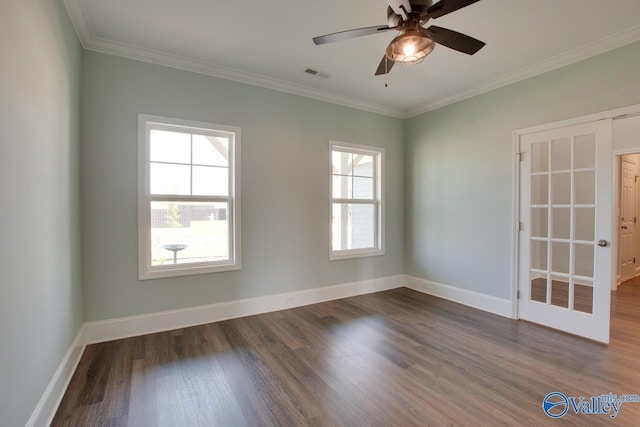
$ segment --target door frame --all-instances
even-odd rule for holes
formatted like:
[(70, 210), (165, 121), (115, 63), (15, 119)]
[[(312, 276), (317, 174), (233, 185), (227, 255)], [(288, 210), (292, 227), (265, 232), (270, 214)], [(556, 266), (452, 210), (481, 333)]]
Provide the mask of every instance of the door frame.
[[(513, 157), (512, 170), (512, 229), (511, 290), (511, 317), (519, 320), (518, 305), (519, 256), (520, 234), (520, 139), (523, 135), (603, 120), (612, 119), (618, 119), (631, 116), (640, 115), (640, 104), (634, 105), (573, 118), (515, 130), (512, 133), (512, 153)], [(613, 209), (610, 226), (612, 238), (612, 248), (610, 261), (612, 274), (611, 283), (615, 286), (617, 279), (617, 275), (618, 237), (616, 233), (617, 208), (612, 200)], [(633, 149), (615, 149), (616, 140), (612, 140), (613, 152), (610, 160), (612, 168), (612, 199), (617, 193), (615, 174), (617, 169), (615, 164), (617, 156), (640, 152), (640, 147)]]

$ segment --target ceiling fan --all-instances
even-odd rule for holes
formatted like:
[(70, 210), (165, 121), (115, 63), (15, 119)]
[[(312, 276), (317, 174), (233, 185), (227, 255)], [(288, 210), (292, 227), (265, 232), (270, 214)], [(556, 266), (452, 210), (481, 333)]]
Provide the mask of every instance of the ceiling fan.
[(431, 0), (386, 0), (389, 5), (387, 9), (387, 25), (374, 26), (355, 29), (333, 33), (313, 38), (314, 44), (319, 45), (392, 30), (396, 30), (401, 33), (391, 41), (374, 75), (387, 74), (396, 62), (403, 65), (416, 64), (422, 62), (427, 55), (433, 51), (436, 43), (440, 44), (472, 56), (486, 44), (479, 40), (452, 30), (432, 25), (426, 28), (423, 26), (431, 19), (436, 19), (477, 2), (480, 0), (441, 0), (435, 3)]

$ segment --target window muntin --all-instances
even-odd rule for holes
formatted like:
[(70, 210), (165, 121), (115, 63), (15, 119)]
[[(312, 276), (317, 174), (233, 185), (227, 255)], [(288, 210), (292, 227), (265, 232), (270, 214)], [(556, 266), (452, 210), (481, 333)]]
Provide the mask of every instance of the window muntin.
[(383, 254), (383, 156), (384, 150), (374, 147), (342, 143), (331, 142), (331, 248), (330, 259), (340, 259)]
[(239, 165), (238, 160), (240, 128), (143, 115), (139, 116), (141, 170), (139, 204), (139, 279), (197, 274), (240, 269), (239, 249)]

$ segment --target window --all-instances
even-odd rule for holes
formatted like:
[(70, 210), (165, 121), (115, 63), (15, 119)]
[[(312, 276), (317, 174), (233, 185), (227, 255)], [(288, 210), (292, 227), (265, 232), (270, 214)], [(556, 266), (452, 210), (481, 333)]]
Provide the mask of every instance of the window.
[(240, 209), (239, 168), (240, 128), (166, 118), (139, 114), (139, 279), (146, 279), (197, 274), (240, 269)]
[(331, 167), (332, 171), (331, 182), (331, 246), (330, 259), (341, 259), (384, 254), (383, 183), (383, 161), (384, 149), (373, 147), (335, 142), (331, 142)]

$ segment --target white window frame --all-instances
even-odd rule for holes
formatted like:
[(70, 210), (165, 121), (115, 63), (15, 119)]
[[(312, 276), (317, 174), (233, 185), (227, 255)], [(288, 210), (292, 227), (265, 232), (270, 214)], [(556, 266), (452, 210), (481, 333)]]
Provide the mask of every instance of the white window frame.
[[(240, 151), (241, 129), (237, 127), (201, 122), (144, 114), (138, 114), (138, 253), (139, 280), (193, 275), (236, 270), (241, 269), (240, 180)], [(150, 132), (151, 128), (156, 129), (173, 130), (213, 135), (222, 133), (229, 138), (229, 196), (150, 195)], [(169, 264), (157, 266), (151, 266), (151, 210), (150, 206), (152, 201), (195, 202), (227, 202), (229, 211), (228, 218), (231, 222), (229, 232), (229, 260), (182, 264)]]
[[(329, 176), (330, 183), (329, 218), (329, 228), (330, 232), (329, 243), (329, 260), (339, 260), (384, 255), (385, 251), (384, 238), (385, 234), (384, 207), (384, 148), (336, 141), (330, 141), (329, 148)], [(334, 150), (357, 154), (372, 155), (375, 160), (375, 166), (374, 171), (375, 175), (374, 194), (373, 199), (346, 199), (333, 197), (333, 172), (332, 163)], [(370, 248), (339, 250), (333, 250), (333, 203), (370, 204), (374, 204), (374, 215), (375, 225), (374, 246)]]

